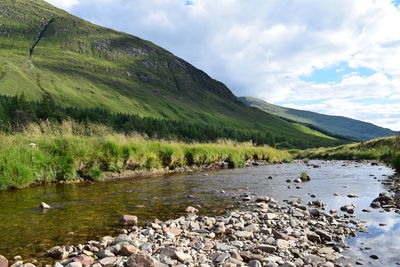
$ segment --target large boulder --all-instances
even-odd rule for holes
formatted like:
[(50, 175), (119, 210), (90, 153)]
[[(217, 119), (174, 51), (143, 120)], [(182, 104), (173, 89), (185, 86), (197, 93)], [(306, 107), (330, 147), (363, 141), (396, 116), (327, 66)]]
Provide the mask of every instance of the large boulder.
[(124, 215), (120, 217), (119, 222), (120, 225), (129, 226), (137, 225), (138, 224), (138, 220), (137, 216), (129, 215)]

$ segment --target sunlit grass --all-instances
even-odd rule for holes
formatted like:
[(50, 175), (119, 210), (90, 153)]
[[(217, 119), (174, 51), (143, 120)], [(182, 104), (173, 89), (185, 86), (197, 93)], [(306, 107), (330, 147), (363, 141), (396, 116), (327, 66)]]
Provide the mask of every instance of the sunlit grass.
[(339, 147), (323, 148), (309, 149), (302, 151), (294, 151), (293, 154), (297, 154), (297, 157), (309, 159), (326, 159), (330, 160), (334, 159), (339, 160), (380, 160), (385, 162), (390, 165), (400, 173), (400, 163), (399, 136), (395, 137), (391, 137), (376, 139), (370, 141), (353, 144), (338, 146)]
[(289, 153), (266, 146), (254, 146), (250, 143), (240, 143), (227, 140), (220, 140), (216, 143), (188, 143), (159, 140), (151, 140), (144, 136), (137, 134), (128, 136), (116, 133), (104, 126), (93, 124), (85, 125), (70, 121), (66, 121), (60, 124), (52, 124), (44, 122), (40, 124), (30, 124), (21, 134), (11, 135), (2, 135), (0, 139), (0, 190), (25, 187), (35, 183), (45, 183), (74, 180), (81, 178), (95, 181), (102, 180), (108, 172), (116, 173), (131, 172), (150, 172), (164, 170), (166, 171), (184, 167), (203, 166), (219, 162), (227, 162), (231, 168), (244, 167), (246, 160), (256, 159), (271, 162), (279, 162), (289, 160), (291, 157)]

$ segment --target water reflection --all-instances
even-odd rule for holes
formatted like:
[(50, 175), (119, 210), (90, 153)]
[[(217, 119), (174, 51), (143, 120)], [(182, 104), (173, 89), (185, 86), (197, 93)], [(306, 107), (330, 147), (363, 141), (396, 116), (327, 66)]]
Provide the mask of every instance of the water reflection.
[[(115, 234), (118, 228), (115, 221), (121, 214), (128, 213), (138, 215), (140, 221), (145, 222), (154, 218), (165, 219), (180, 216), (188, 205), (201, 206), (201, 213), (210, 215), (219, 214), (236, 203), (231, 197), (245, 192), (271, 196), (278, 200), (287, 199), (296, 194), (307, 202), (312, 200), (311, 194), (324, 201), (327, 209), (338, 209), (343, 205), (356, 204), (356, 216), (368, 222), (370, 234), (360, 234), (358, 238), (348, 240), (351, 247), (346, 254), (355, 259), (362, 258), (367, 265), (369, 261), (374, 266), (391, 266), (400, 260), (398, 254), (399, 246), (399, 216), (393, 213), (380, 213), (375, 210), (369, 213), (364, 213), (360, 210), (369, 208), (370, 201), (384, 190), (378, 179), (383, 179), (385, 175), (393, 174), (391, 169), (381, 166), (337, 161), (333, 162), (315, 161), (321, 168), (313, 168), (300, 163), (281, 164), (215, 172), (207, 176), (200, 174), (121, 180), (92, 184), (54, 185), (0, 193), (0, 253), (10, 257), (20, 254), (25, 258), (36, 258), (51, 246), (59, 244), (75, 244), (100, 237), (107, 234)], [(301, 184), (302, 188), (296, 189), (293, 185), (289, 190), (287, 180), (297, 178), (301, 171), (308, 171), (312, 181)], [(44, 213), (37, 207), (41, 201), (48, 203), (54, 208)], [(368, 257), (373, 253), (379, 256), (380, 260), (373, 260)], [(350, 193), (358, 194), (359, 198), (347, 198)], [(365, 247), (371, 247), (371, 250), (359, 250)], [(191, 194), (196, 198), (187, 198)], [(379, 226), (382, 222), (388, 226)], [(221, 193), (222, 188), (227, 194)]]

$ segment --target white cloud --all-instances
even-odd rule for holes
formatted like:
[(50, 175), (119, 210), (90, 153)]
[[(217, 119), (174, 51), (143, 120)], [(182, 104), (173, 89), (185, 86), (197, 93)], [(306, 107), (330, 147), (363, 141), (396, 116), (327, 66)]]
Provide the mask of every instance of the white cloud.
[[(308, 0), (300, 1), (278, 0), (219, 0), (194, 0), (192, 5), (185, 5), (185, 0), (52, 0), (51, 2), (61, 7), (69, 9), (72, 13), (101, 25), (128, 32), (153, 42), (169, 50), (207, 72), (213, 77), (226, 83), (235, 94), (256, 96), (271, 102), (291, 102), (323, 99), (320, 112), (331, 113), (363, 119), (399, 130), (400, 116), (396, 110), (399, 102), (381, 102), (389, 99), (400, 101), (400, 28), (400, 10), (393, 5), (390, 0)], [(327, 67), (346, 60), (352, 68), (364, 67), (374, 69), (377, 73), (370, 77), (361, 77), (354, 74), (346, 76), (341, 82), (326, 84), (317, 84), (304, 82), (298, 77), (311, 73), (316, 69)], [(388, 113), (372, 117), (371, 99)], [(347, 103), (346, 108), (333, 107), (341, 103)], [(305, 104), (298, 108), (312, 108)], [(357, 105), (352, 103), (357, 99)]]
[(78, 0), (46, 0), (50, 3), (56, 6), (64, 9), (69, 10), (74, 6), (78, 4), (79, 4), (80, 1)]

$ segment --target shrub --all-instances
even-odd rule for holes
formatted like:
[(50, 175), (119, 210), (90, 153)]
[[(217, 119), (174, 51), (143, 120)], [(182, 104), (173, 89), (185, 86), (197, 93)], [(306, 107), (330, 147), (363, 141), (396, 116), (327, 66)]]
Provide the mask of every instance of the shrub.
[(392, 165), (396, 171), (400, 173), (400, 153), (396, 153), (396, 154), (392, 162)]

